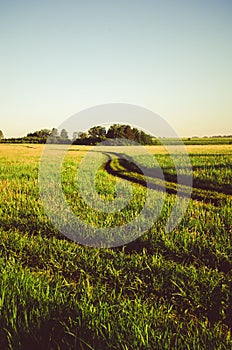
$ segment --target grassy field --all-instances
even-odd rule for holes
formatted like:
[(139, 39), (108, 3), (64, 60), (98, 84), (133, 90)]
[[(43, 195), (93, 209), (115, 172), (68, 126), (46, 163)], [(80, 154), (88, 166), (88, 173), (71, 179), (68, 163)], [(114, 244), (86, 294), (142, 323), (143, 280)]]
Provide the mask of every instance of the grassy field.
[[(232, 144), (232, 137), (230, 136), (226, 137), (196, 137), (182, 138), (181, 141), (186, 145), (230, 145)], [(165, 138), (163, 139), (162, 140), (163, 144), (175, 144), (179, 142), (179, 140), (177, 139)]]
[[(232, 349), (232, 246), (232, 221), (231, 217), (232, 207), (232, 145), (187, 146), (193, 169), (193, 192), (185, 216), (176, 228), (169, 233), (165, 232), (165, 225), (176, 196), (176, 173), (170, 158), (161, 146), (149, 146), (149, 150), (156, 155), (165, 175), (165, 183), (161, 183), (159, 190), (154, 190), (158, 198), (164, 195), (164, 205), (160, 216), (148, 232), (135, 241), (121, 247), (104, 249), (83, 246), (69, 240), (54, 228), (46, 214), (41, 201), (38, 184), (38, 168), (43, 145), (15, 145), (1, 144), (0, 152), (0, 349), (95, 349), (99, 350), (162, 349)], [(116, 181), (131, 181), (133, 189), (132, 202), (120, 215), (101, 213), (87, 207), (78, 192), (75, 174), (79, 163), (90, 148), (83, 146), (72, 146), (64, 162), (62, 177), (63, 191), (74, 212), (89, 223), (105, 227), (130, 221), (143, 206), (146, 189), (143, 176), (130, 162), (121, 162), (117, 157), (109, 159), (97, 174), (96, 184), (99, 195), (108, 200), (114, 199)], [(143, 163), (143, 159), (138, 158), (138, 162)]]

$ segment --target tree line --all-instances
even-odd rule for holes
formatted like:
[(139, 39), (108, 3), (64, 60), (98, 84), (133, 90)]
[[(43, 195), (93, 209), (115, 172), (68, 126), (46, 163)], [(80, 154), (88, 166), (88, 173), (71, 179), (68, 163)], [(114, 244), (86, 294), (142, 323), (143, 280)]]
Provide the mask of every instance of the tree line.
[(156, 144), (156, 140), (152, 136), (148, 134), (143, 131), (129, 125), (117, 124), (113, 124), (107, 129), (103, 126), (95, 126), (89, 129), (88, 132), (77, 131), (73, 132), (71, 139), (66, 129), (62, 129), (59, 133), (58, 129), (54, 128), (52, 130), (44, 129), (37, 131), (29, 133), (26, 136), (18, 138), (4, 138), (3, 132), (0, 129), (0, 142), (9, 143), (34, 143), (43, 144), (47, 142), (53, 144), (67, 144), (90, 145), (94, 145), (100, 142), (105, 141), (112, 139), (117, 139), (117, 144), (127, 144), (127, 139), (144, 145), (149, 145)]

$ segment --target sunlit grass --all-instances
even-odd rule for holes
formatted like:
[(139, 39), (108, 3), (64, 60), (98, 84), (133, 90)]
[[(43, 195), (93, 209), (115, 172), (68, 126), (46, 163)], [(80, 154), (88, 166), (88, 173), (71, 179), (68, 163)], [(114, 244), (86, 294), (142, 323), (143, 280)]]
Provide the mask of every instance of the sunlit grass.
[[(109, 249), (89, 248), (68, 240), (52, 225), (43, 208), (38, 186), (38, 166), (44, 145), (0, 145), (0, 295), (0, 349), (7, 349), (197, 349), (231, 349), (232, 279), (231, 269), (232, 246), (231, 194), (227, 193), (231, 188), (232, 146), (187, 146), (193, 169), (194, 184), (202, 199), (191, 199), (185, 216), (173, 232), (165, 233), (165, 225), (175, 199), (175, 194), (167, 194), (163, 209), (159, 218), (147, 233), (137, 240), (122, 247)], [(66, 199), (75, 213), (95, 225), (104, 226), (128, 222), (142, 207), (146, 188), (137, 183), (132, 184), (133, 190), (132, 202), (121, 215), (99, 213), (85, 205), (79, 193), (76, 174), (79, 163), (90, 147), (72, 146), (65, 159), (62, 176), (62, 184)], [(120, 179), (101, 168), (97, 175), (96, 184), (99, 195), (110, 202), (116, 197), (115, 185)], [(146, 147), (156, 155), (162, 170), (175, 174), (171, 161), (162, 146)], [(207, 201), (207, 185), (218, 203)], [(141, 176), (134, 171), (132, 179)], [(171, 181), (168, 186), (176, 186)], [(165, 194), (157, 191), (157, 196)]]

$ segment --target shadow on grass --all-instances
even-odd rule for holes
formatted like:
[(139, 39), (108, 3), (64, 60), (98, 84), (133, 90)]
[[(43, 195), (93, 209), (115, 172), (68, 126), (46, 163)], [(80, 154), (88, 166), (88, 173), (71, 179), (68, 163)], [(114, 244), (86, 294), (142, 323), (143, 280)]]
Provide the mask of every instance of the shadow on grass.
[(145, 248), (147, 253), (152, 255), (158, 252), (163, 256), (165, 260), (172, 261), (179, 264), (201, 266), (206, 266), (211, 269), (215, 269), (226, 274), (232, 271), (232, 262), (223, 256), (221, 257), (216, 256), (215, 252), (210, 251), (209, 247), (200, 248), (196, 245), (192, 248), (190, 252), (176, 252), (171, 249), (166, 245), (164, 241), (160, 240), (156, 242), (154, 247), (150, 240), (144, 240), (139, 238), (134, 241), (129, 243), (122, 247), (112, 248), (120, 251), (124, 250), (126, 254), (142, 253)]
[(68, 322), (68, 316), (74, 320), (78, 320), (79, 315), (72, 312), (68, 311), (64, 317), (58, 315), (52, 318), (43, 320), (38, 328), (32, 326), (29, 332), (21, 330), (16, 332), (6, 328), (0, 330), (0, 345), (1, 349), (33, 350), (40, 350), (45, 349), (54, 350), (58, 350), (62, 349), (67, 350), (79, 350), (100, 349), (98, 350), (109, 349), (106, 342), (99, 334), (97, 335), (87, 326), (88, 322), (82, 320), (83, 324), (80, 324), (79, 327), (67, 327)]
[[(171, 174), (167, 172), (167, 168), (163, 168), (163, 173), (162, 175), (159, 168), (150, 168), (141, 166), (141, 170), (133, 161), (133, 158), (117, 153), (105, 153), (108, 159), (106, 162), (104, 167), (107, 172), (112, 175), (149, 188), (159, 191), (167, 192), (169, 194), (177, 194), (177, 186), (180, 185), (180, 186), (190, 182), (188, 175), (178, 175), (179, 184), (177, 184), (177, 174)], [(214, 204), (216, 206), (222, 203), (226, 198), (223, 196), (232, 194), (231, 187), (230, 185), (226, 185), (216, 188), (214, 184), (206, 180), (193, 179), (193, 182), (191, 197), (192, 199)], [(189, 193), (191, 192), (191, 187), (187, 191), (184, 188), (178, 191), (178, 195), (182, 197), (189, 197)], [(154, 179), (163, 180), (164, 177), (165, 185), (158, 184), (154, 183)], [(143, 168), (147, 176), (149, 176), (149, 181), (147, 181), (142, 170)], [(114, 164), (117, 159), (118, 165), (115, 169)]]

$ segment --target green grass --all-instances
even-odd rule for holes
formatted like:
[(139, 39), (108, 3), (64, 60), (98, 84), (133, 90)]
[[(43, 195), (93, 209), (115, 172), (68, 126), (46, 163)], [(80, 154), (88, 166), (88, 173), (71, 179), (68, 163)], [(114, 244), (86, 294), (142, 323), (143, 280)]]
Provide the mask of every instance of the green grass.
[[(107, 249), (82, 246), (67, 239), (54, 228), (43, 209), (38, 187), (38, 167), (42, 146), (1, 145), (0, 170), (0, 275), (0, 349), (150, 349), (231, 349), (232, 309), (232, 239), (231, 198), (232, 146), (211, 146), (192, 147), (188, 149), (193, 167), (193, 195), (184, 218), (172, 232), (165, 233), (165, 224), (175, 200), (175, 193), (170, 192), (166, 195), (163, 209), (159, 218), (147, 233), (135, 241), (122, 247)], [(132, 201), (121, 215), (99, 213), (85, 205), (78, 191), (75, 174), (78, 164), (89, 147), (73, 147), (65, 160), (62, 176), (63, 191), (74, 212), (88, 222), (105, 227), (129, 221), (143, 206), (146, 187), (136, 182), (141, 176), (136, 168), (131, 172), (126, 163), (123, 171), (132, 183), (133, 194)], [(113, 200), (115, 196), (115, 184), (121, 179), (117, 175), (119, 162), (116, 158), (110, 165), (115, 172), (111, 174), (102, 167), (98, 172), (96, 182), (97, 189), (102, 199)], [(175, 171), (170, 157), (157, 147), (149, 147), (150, 152), (158, 152), (158, 160), (167, 177), (166, 186), (175, 189), (175, 185), (172, 181)], [(162, 191), (157, 191), (157, 196), (164, 195)], [(137, 161), (145, 163), (141, 157)]]
[[(196, 137), (182, 138), (181, 141), (182, 142), (186, 145), (231, 145), (232, 143), (232, 137), (230, 136), (225, 136), (221, 137)], [(174, 144), (178, 144), (180, 142), (178, 139), (170, 138), (165, 138), (163, 139), (162, 140), (162, 144), (170, 145)], [(159, 144), (161, 142), (158, 140), (155, 141)]]

